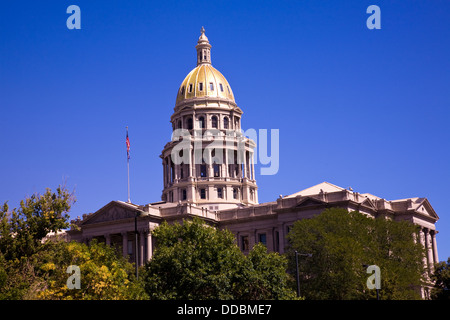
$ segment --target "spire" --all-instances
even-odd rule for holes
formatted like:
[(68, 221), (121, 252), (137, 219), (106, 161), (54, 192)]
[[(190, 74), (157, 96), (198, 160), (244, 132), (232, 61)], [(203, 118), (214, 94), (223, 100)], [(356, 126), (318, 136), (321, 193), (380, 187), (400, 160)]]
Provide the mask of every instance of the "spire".
[(211, 46), (208, 39), (205, 34), (205, 30), (203, 26), (201, 29), (201, 34), (199, 38), (198, 43), (196, 46), (197, 54), (197, 66), (201, 64), (211, 64), (211, 56), (210, 52)]

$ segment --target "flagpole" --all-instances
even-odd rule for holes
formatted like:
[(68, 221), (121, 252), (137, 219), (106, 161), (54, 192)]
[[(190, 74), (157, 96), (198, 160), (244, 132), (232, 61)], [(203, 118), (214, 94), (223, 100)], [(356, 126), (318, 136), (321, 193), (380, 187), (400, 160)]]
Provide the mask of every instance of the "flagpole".
[(130, 157), (129, 152), (129, 148), (128, 131), (128, 126), (126, 127), (127, 139), (127, 171), (128, 189), (128, 203), (131, 203), (130, 196), (130, 182), (129, 165), (129, 161)]

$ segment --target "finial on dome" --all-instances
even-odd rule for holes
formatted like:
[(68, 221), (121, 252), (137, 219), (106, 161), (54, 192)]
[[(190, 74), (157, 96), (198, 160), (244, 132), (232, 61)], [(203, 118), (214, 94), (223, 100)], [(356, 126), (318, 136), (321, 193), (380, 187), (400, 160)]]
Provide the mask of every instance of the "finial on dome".
[(201, 30), (201, 34), (199, 38), (198, 43), (196, 46), (197, 52), (197, 65), (204, 64), (211, 64), (211, 59), (210, 52), (211, 46), (205, 34), (205, 30), (203, 26), (202, 26)]

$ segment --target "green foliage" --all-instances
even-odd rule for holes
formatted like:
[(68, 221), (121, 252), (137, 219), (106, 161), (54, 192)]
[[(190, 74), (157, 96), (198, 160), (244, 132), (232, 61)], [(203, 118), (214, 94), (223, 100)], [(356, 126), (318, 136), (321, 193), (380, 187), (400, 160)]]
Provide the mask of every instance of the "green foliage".
[(43, 195), (35, 194), (21, 201), (18, 209), (10, 210), (6, 201), (0, 209), (0, 299), (33, 299), (37, 288), (41, 285), (42, 281), (36, 273), (37, 254), (45, 250), (46, 246), (42, 240), (49, 232), (55, 232), (68, 226), (69, 210), (75, 199), (65, 188), (60, 186), (54, 193), (48, 188)]
[[(45, 289), (38, 293), (38, 298), (42, 299), (87, 300), (115, 300), (130, 299), (134, 300), (147, 298), (141, 286), (134, 278), (134, 268), (126, 259), (119, 255), (115, 249), (102, 243), (93, 240), (88, 246), (84, 244), (76, 242), (60, 242), (49, 245), (52, 247), (51, 253), (43, 253), (40, 258), (40, 265), (39, 269), (42, 277), (45, 281)], [(67, 280), (70, 275), (66, 271), (69, 265), (75, 265), (80, 268), (81, 278), (80, 289), (69, 289), (67, 285)]]
[(443, 261), (435, 265), (435, 269), (433, 274), (432, 279), (435, 283), (435, 285), (431, 293), (431, 298), (434, 300), (450, 300), (450, 256), (447, 261), (447, 262)]
[(423, 270), (422, 258), (424, 253), (421, 244), (413, 242), (417, 230), (415, 226), (407, 222), (396, 222), (382, 218), (374, 219), (358, 212), (349, 212), (344, 209), (330, 208), (314, 218), (297, 221), (288, 236), (291, 245), (288, 254), (292, 273), (294, 273), (294, 250), (303, 253), (310, 253), (313, 257), (300, 257), (299, 266), (301, 277), (301, 290), (307, 299), (373, 299), (375, 295), (375, 290), (368, 290), (366, 286), (368, 275), (363, 265), (377, 264), (381, 270), (381, 294), (383, 299), (419, 299), (420, 295), (416, 289), (421, 285)]
[(204, 224), (200, 219), (196, 218), (192, 221), (185, 221), (181, 224), (170, 225), (164, 222), (152, 232), (158, 244), (151, 261), (146, 265), (144, 278), (145, 290), (152, 299), (282, 299), (292, 297), (292, 291), (287, 288), (286, 259), (276, 254), (268, 254), (264, 246), (256, 245), (247, 258), (236, 245), (234, 235), (227, 230), (218, 230)]
[(259, 243), (252, 248), (247, 257), (247, 259), (251, 265), (243, 271), (247, 273), (247, 280), (245, 284), (246, 288), (247, 294), (241, 297), (244, 299), (296, 299), (296, 293), (290, 289), (290, 277), (286, 272), (288, 265), (287, 257), (276, 252), (272, 253), (268, 253), (266, 248), (263, 244)]
[(68, 227), (69, 211), (75, 199), (64, 187), (58, 187), (54, 194), (49, 188), (43, 195), (35, 194), (21, 201), (18, 209), (10, 210), (6, 202), (0, 210), (0, 252), (4, 255), (6, 260), (19, 259), (25, 256), (30, 256), (39, 250), (42, 245), (42, 239), (50, 232), (55, 232)]
[[(71, 243), (48, 241), (42, 240), (50, 232), (55, 232), (68, 227), (69, 211), (74, 200), (73, 195), (69, 194), (65, 188), (59, 187), (55, 193), (47, 189), (44, 195), (34, 195), (20, 202), (20, 208), (10, 211), (6, 202), (0, 210), (0, 299), (137, 299), (146, 298), (142, 285), (134, 279), (133, 266), (123, 258), (117, 255), (115, 249), (93, 242), (88, 246), (84, 244), (72, 242)], [(67, 279), (71, 276), (66, 272), (68, 265), (76, 265), (80, 267), (81, 275), (81, 289), (67, 289)]]

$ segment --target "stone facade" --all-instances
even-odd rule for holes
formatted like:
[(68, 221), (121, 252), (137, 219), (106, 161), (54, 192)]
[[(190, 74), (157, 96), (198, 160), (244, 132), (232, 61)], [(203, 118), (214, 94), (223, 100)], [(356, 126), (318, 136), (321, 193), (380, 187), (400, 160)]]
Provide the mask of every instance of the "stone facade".
[[(439, 262), (436, 238), (437, 231), (434, 225), (439, 218), (426, 198), (412, 198), (389, 201), (366, 193), (362, 194), (339, 187), (327, 182), (324, 182), (289, 196), (281, 196), (275, 201), (243, 207), (220, 210), (210, 210), (199, 205), (188, 203), (173, 203), (162, 201), (141, 206), (120, 201), (112, 201), (96, 212), (73, 222), (79, 226), (79, 230), (71, 230), (67, 232), (69, 239), (87, 243), (94, 239), (113, 245), (134, 263), (137, 253), (140, 266), (151, 258), (155, 246), (150, 232), (163, 221), (180, 222), (197, 216), (220, 229), (229, 229), (235, 236), (238, 245), (245, 254), (258, 242), (263, 242), (269, 251), (283, 253), (288, 244), (286, 236), (295, 221), (312, 217), (331, 207), (345, 208), (349, 211), (358, 211), (373, 217), (383, 217), (398, 221), (407, 220), (421, 227), (420, 240), (426, 250), (424, 263), (431, 272), (435, 263)], [(137, 230), (137, 238), (134, 231)]]

